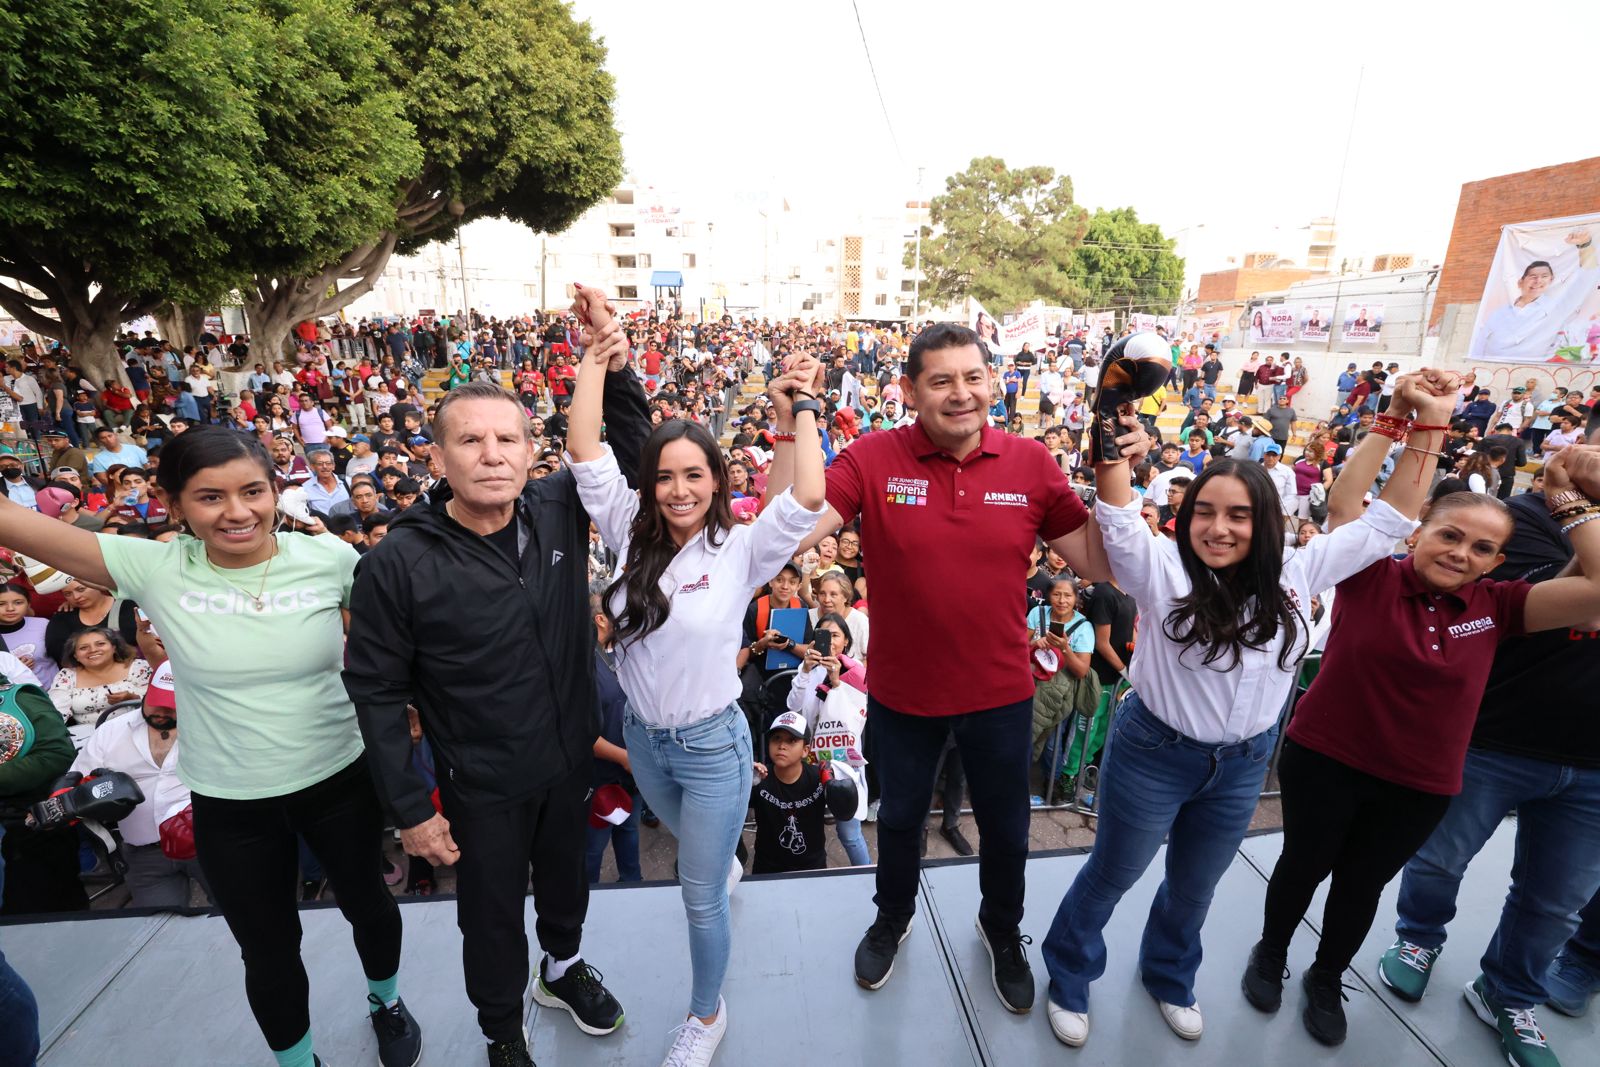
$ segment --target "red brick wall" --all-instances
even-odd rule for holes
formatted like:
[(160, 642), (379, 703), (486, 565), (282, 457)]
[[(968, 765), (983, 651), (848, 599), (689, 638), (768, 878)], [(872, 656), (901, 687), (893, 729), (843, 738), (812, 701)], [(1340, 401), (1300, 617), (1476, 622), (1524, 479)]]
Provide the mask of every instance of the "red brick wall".
[(1240, 268), (1207, 273), (1201, 276), (1195, 300), (1200, 303), (1214, 302), (1225, 303), (1247, 299), (1263, 292), (1274, 292), (1286, 289), (1292, 284), (1312, 276), (1312, 271), (1296, 268)]
[(1503, 225), (1600, 211), (1600, 157), (1582, 160), (1463, 184), (1429, 325), (1438, 325), (1448, 305), (1478, 302), (1481, 298)]

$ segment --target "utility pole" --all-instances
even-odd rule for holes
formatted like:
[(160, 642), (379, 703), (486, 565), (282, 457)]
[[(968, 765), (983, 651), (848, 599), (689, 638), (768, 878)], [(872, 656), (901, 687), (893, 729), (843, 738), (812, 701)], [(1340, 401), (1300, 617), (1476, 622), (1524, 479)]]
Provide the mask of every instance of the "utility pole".
[(538, 310), (542, 313), (547, 308), (546, 293), (547, 259), (546, 246), (546, 238), (541, 235), (540, 244), (540, 255), (539, 306)]
[(920, 315), (920, 251), (923, 225), (921, 217), (922, 205), (922, 186), (924, 167), (919, 165), (916, 192), (916, 214), (915, 218), (916, 234), (914, 261), (914, 300), (911, 324), (913, 329)]

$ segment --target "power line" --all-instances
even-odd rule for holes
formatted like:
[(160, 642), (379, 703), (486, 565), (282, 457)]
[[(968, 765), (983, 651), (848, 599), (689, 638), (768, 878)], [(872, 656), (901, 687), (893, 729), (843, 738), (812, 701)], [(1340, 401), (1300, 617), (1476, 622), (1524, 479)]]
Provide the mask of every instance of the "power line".
[(855, 0), (851, 0), (869, 70), (880, 104), (887, 128), (898, 157), (903, 165), (905, 161), (889, 114), (884, 96), (876, 73), (858, 6)]

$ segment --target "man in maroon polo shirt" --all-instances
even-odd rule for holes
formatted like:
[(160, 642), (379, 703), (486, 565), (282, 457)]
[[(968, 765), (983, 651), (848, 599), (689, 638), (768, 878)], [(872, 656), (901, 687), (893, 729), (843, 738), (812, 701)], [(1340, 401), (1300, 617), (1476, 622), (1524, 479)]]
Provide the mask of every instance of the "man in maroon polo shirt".
[[(1059, 467), (1039, 442), (1011, 437), (985, 424), (992, 397), (986, 355), (972, 329), (948, 323), (928, 327), (913, 340), (900, 384), (917, 423), (864, 436), (838, 455), (827, 473), (828, 511), (807, 546), (859, 515), (863, 548), (872, 560), (873, 656), (868, 710), (883, 796), (878, 816), (877, 917), (856, 950), (857, 984), (877, 990), (888, 978), (915, 911), (921, 827), (929, 810), (937, 759), (952, 733), (963, 760), (980, 837), (980, 935), (991, 956), (993, 983), (1006, 1009), (1020, 1014), (1031, 1009), (1035, 990), (1020, 931), (1030, 816), (1029, 773), (1034, 685), (1026, 654), (1026, 623), (1012, 592), (1024, 584), (1036, 538), (1041, 538), (1081, 576), (1092, 581), (1110, 578), (1103, 550), (1086, 525), (1090, 517)], [(1150, 442), (1136, 429), (1118, 441), (1135, 452)]]

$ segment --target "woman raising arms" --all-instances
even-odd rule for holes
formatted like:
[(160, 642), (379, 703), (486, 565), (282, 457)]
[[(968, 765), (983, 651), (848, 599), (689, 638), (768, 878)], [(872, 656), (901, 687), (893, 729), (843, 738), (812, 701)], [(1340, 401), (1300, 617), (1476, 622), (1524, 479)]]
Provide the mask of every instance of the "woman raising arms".
[[(1102, 769), (1099, 823), (1093, 852), (1061, 903), (1042, 951), (1050, 974), (1050, 1022), (1058, 1039), (1080, 1046), (1088, 1037), (1088, 988), (1105, 969), (1104, 928), (1121, 897), (1144, 872), (1170, 833), (1164, 879), (1151, 910), (1140, 951), (1142, 979), (1170, 1028), (1183, 1039), (1198, 1040), (1204, 1026), (1193, 988), (1202, 955), (1200, 933), (1216, 884), (1231, 862), (1255, 808), (1278, 732), (1278, 722), (1307, 641), (1312, 595), (1388, 556), (1415, 523), (1454, 399), (1454, 376), (1410, 377), (1396, 389), (1397, 416), (1418, 414), (1414, 446), (1400, 458), (1380, 497), (1354, 522), (1285, 555), (1279, 497), (1261, 465), (1227, 458), (1208, 465), (1184, 495), (1171, 543), (1153, 536), (1140, 517), (1126, 459), (1098, 465), (1096, 519), (1117, 584), (1135, 598), (1146, 621), (1127, 674), (1135, 687), (1117, 710)], [(1388, 454), (1389, 439), (1371, 433), (1351, 453), (1332, 493), (1339, 502), (1360, 501)]]
[(672, 419), (655, 428), (642, 449), (637, 496), (626, 483), (609, 448), (600, 441), (604, 370), (615, 349), (626, 349), (621, 333), (585, 352), (570, 412), (568, 450), (580, 497), (607, 544), (625, 560), (624, 572), (607, 590), (604, 607), (614, 635), (619, 681), (628, 699), (623, 731), (636, 784), (652, 809), (679, 839), (679, 874), (689, 926), (692, 978), (688, 1017), (675, 1031), (666, 1062), (685, 1067), (709, 1065), (728, 1023), (721, 992), (730, 954), (729, 878), (752, 784), (752, 742), (746, 719), (737, 702), (742, 687), (735, 665), (751, 591), (775, 576), (815, 527), (825, 508), (823, 463), (813, 382), (821, 370), (811, 357), (798, 357), (768, 387), (776, 419), (776, 454), (793, 473), (793, 487), (774, 498), (751, 526), (734, 524), (726, 466), (716, 440), (698, 423)]

